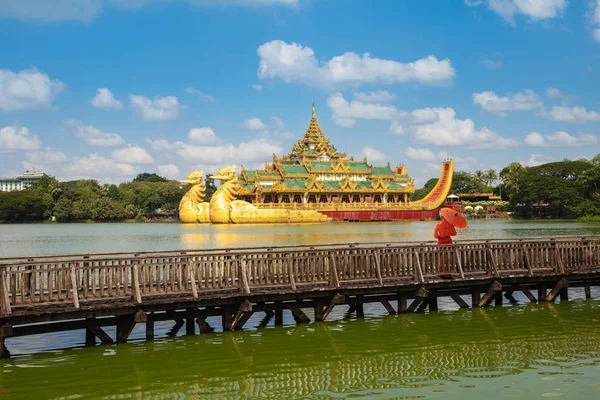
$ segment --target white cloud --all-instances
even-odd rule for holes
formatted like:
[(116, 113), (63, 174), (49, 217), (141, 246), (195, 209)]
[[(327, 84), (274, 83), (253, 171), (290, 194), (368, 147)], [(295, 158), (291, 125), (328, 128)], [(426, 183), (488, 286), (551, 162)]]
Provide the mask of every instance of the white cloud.
[(589, 134), (579, 134), (575, 136), (563, 131), (559, 131), (552, 135), (547, 135), (545, 136), (537, 132), (532, 132), (528, 134), (525, 140), (526, 144), (533, 147), (572, 147), (591, 146), (597, 144), (597, 137)]
[(181, 148), (176, 151), (178, 155), (188, 162), (196, 162), (206, 164), (216, 164), (220, 165), (253, 162), (262, 162), (271, 158), (273, 154), (282, 154), (284, 149), (280, 146), (264, 139), (253, 139), (247, 142), (243, 142), (236, 146), (232, 144), (226, 144), (218, 146), (186, 146)]
[(549, 162), (548, 158), (540, 154), (531, 154), (530, 158), (526, 161), (521, 161), (519, 162), (523, 165), (532, 167), (541, 165), (542, 164)]
[(406, 151), (406, 156), (411, 159), (415, 160), (432, 161), (437, 159), (436, 154), (432, 151), (428, 149), (424, 148), (419, 149), (415, 148), (409, 146)]
[(188, 135), (189, 139), (194, 143), (204, 145), (216, 144), (220, 141), (212, 129), (208, 127), (204, 127), (202, 128), (193, 128), (189, 130)]
[(257, 84), (253, 84), (250, 86), (258, 92), (262, 92), (263, 88), (263, 85)]
[(465, 0), (465, 4), (469, 6), (479, 6), (485, 2), (491, 10), (503, 17), (506, 21), (513, 25), (515, 16), (518, 14), (526, 16), (534, 20), (542, 20), (554, 18), (561, 16), (568, 6), (568, 0), (485, 0)]
[(110, 180), (114, 178), (123, 179), (121, 178), (131, 177), (136, 174), (136, 168), (128, 163), (120, 162), (96, 154), (92, 154), (84, 157), (74, 157), (72, 162), (66, 166), (63, 170), (68, 176), (74, 179), (88, 178), (92, 178), (104, 180)]
[(360, 157), (366, 157), (368, 162), (372, 163), (370, 164), (384, 163), (388, 161), (388, 157), (382, 152), (376, 149), (372, 146), (366, 146), (361, 150)]
[(172, 164), (169, 164), (165, 165), (159, 165), (157, 166), (157, 170), (161, 176), (168, 177), (166, 178), (172, 179), (176, 179), (180, 177), (181, 175), (179, 170), (178, 167)]
[(285, 126), (282, 120), (279, 118), (275, 116), (270, 117), (272, 118), (272, 119), (275, 123), (278, 129), (284, 129), (285, 127)]
[[(0, 1), (0, 17), (7, 17), (22, 20), (41, 20), (53, 22), (55, 21), (72, 20), (83, 22), (91, 22), (102, 12), (105, 5), (115, 5), (127, 9), (137, 9), (154, 2), (160, 2), (166, 0), (13, 0)], [(278, 5), (292, 7), (298, 6), (301, 0), (187, 0), (188, 3), (199, 6), (261, 6)]]
[(211, 96), (197, 89), (190, 87), (189, 87), (185, 89), (185, 92), (189, 94), (193, 94), (197, 96), (197, 98), (203, 101), (213, 102), (215, 101), (214, 97)]
[(592, 29), (592, 37), (596, 42), (600, 43), (600, 0), (596, 0), (594, 1), (590, 1), (590, 6), (592, 9), (589, 15), (589, 19), (590, 25)]
[(7, 111), (16, 111), (30, 109), (52, 109), (55, 96), (66, 88), (65, 84), (58, 80), (51, 80), (48, 75), (40, 72), (35, 68), (31, 68), (15, 73), (9, 70), (0, 70), (0, 109)]
[(38, 150), (43, 143), (25, 127), (20, 128), (13, 126), (7, 126), (0, 129), (0, 152), (25, 151), (29, 151)]
[(455, 118), (455, 111), (451, 108), (437, 109), (428, 109), (437, 114), (437, 120), (431, 123), (410, 126), (410, 130), (418, 142), (431, 144), (441, 146), (462, 146), (474, 149), (502, 149), (518, 145), (514, 139), (504, 138), (486, 127), (476, 130), (474, 122), (471, 119), (459, 120)]
[(334, 121), (338, 126), (349, 127), (354, 125), (356, 119), (385, 120), (393, 120), (404, 116), (406, 113), (399, 111), (393, 105), (389, 105), (366, 103), (357, 100), (350, 102), (346, 101), (342, 93), (337, 92), (328, 96), (327, 103), (332, 112)]
[(91, 102), (92, 106), (96, 108), (107, 109), (112, 109), (114, 110), (123, 108), (123, 103), (115, 98), (113, 93), (107, 88), (98, 88), (97, 91), (98, 92), (96, 96), (92, 98)]
[(130, 95), (130, 106), (142, 116), (146, 120), (167, 120), (174, 119), (177, 117), (180, 105), (176, 96), (169, 96), (161, 97), (157, 96), (153, 99), (138, 95)]
[(67, 120), (65, 123), (72, 131), (76, 136), (83, 138), (86, 143), (93, 146), (107, 147), (116, 146), (124, 144), (123, 138), (119, 135), (115, 133), (106, 133), (98, 129), (91, 125), (82, 125), (80, 121), (74, 120)]
[(588, 111), (585, 107), (577, 106), (572, 107), (564, 106), (553, 106), (550, 112), (542, 112), (543, 115), (553, 120), (557, 121), (573, 123), (583, 123), (589, 121), (596, 121), (600, 120), (600, 113), (590, 110)]
[(505, 116), (510, 111), (530, 111), (542, 107), (543, 104), (539, 97), (532, 91), (528, 89), (524, 91), (500, 97), (494, 91), (486, 91), (479, 93), (475, 93), (472, 95), (474, 103), (479, 105), (484, 110)]
[(178, 141), (174, 143), (171, 143), (164, 139), (160, 139), (154, 140), (149, 138), (145, 140), (153, 150), (162, 151), (166, 150), (169, 151), (173, 151), (181, 148), (185, 146), (185, 143)]
[(502, 61), (491, 60), (487, 59), (481, 59), (483, 60), (479, 60), (479, 63), (485, 67), (492, 70), (498, 69), (502, 68), (503, 64)]
[(25, 153), (26, 159), (30, 163), (39, 165), (46, 164), (56, 164), (66, 162), (69, 160), (69, 157), (64, 153), (60, 151), (56, 151), (50, 148), (49, 146), (44, 149), (39, 151), (27, 152)]
[(565, 93), (560, 90), (556, 88), (548, 88), (546, 91), (546, 96), (551, 99), (555, 100), (559, 100), (561, 103), (566, 104), (576, 102), (578, 99), (578, 97), (570, 94)]
[(133, 164), (149, 164), (154, 162), (153, 158), (148, 154), (146, 150), (140, 147), (136, 146), (129, 145), (129, 146), (114, 150), (111, 153), (114, 160), (118, 162)]
[(280, 40), (275, 40), (265, 43), (258, 48), (257, 53), (260, 59), (258, 75), (260, 79), (279, 78), (288, 83), (292, 82), (324, 86), (331, 86), (339, 84), (384, 83), (401, 83), (414, 81), (426, 84), (447, 85), (455, 75), (455, 71), (449, 59), (438, 60), (435, 56), (431, 55), (413, 62), (403, 63), (397, 61), (372, 58), (368, 52), (362, 55), (351, 52), (347, 52), (342, 55), (333, 57), (320, 66), (312, 48), (303, 46), (295, 43), (289, 44)]
[(402, 125), (399, 121), (392, 121), (389, 129), (390, 133), (397, 135), (404, 135), (404, 129)]
[(354, 91), (353, 94), (355, 100), (368, 103), (388, 103), (393, 101), (398, 98), (394, 93), (390, 93), (386, 90), (379, 90), (377, 91), (372, 91), (368, 93), (362, 92), (358, 92)]
[(251, 130), (262, 130), (266, 128), (266, 126), (260, 119), (256, 117), (253, 117), (248, 119), (243, 122), (244, 127)]

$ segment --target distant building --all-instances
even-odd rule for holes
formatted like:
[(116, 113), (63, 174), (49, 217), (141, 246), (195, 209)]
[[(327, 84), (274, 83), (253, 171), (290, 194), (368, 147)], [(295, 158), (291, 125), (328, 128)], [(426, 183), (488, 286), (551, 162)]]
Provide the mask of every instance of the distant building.
[(10, 191), (23, 190), (29, 188), (32, 184), (40, 179), (46, 175), (45, 173), (38, 171), (34, 170), (28, 171), (15, 178), (0, 178), (0, 191)]

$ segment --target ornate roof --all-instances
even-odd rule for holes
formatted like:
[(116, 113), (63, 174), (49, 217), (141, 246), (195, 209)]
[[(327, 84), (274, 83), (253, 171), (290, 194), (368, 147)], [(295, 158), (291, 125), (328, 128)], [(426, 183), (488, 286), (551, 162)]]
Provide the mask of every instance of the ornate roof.
[(308, 127), (303, 136), (297, 143), (293, 145), (292, 150), (284, 159), (300, 159), (304, 158), (322, 160), (342, 158), (346, 157), (346, 153), (339, 153), (335, 147), (330, 144), (330, 139), (326, 137), (324, 133), (320, 127), (316, 115), (314, 101), (312, 107), (312, 113)]
[(392, 170), (390, 163), (380, 166), (370, 165), (365, 157), (362, 161), (355, 161), (353, 157), (347, 158), (345, 153), (339, 153), (319, 126), (313, 102), (311, 117), (308, 128), (301, 139), (293, 145), (291, 153), (280, 158), (273, 154), (273, 163), (265, 163), (265, 170), (244, 170), (243, 165), (239, 180), (241, 184), (240, 194), (250, 194), (257, 191), (265, 193), (272, 192), (333, 192), (412, 193), (414, 189), (413, 181), (406, 173), (405, 166), (398, 166)]

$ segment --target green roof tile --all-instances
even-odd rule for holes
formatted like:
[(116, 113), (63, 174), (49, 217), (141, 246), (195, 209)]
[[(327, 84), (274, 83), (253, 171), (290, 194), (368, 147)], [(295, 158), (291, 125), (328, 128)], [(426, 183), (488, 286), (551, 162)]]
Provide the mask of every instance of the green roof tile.
[(306, 180), (298, 179), (287, 179), (282, 181), (282, 184), (284, 184), (290, 189), (302, 189), (306, 188), (305, 184)]
[(337, 164), (337, 162), (319, 161), (307, 161), (307, 164), (310, 165), (312, 171), (331, 171), (333, 166)]
[(369, 167), (368, 164), (367, 164), (363, 162), (347, 162), (346, 165), (348, 165), (350, 171), (368, 171)]
[(307, 170), (304, 166), (300, 165), (280, 165), (280, 168), (283, 170), (284, 174), (308, 174)]
[(372, 167), (372, 169), (371, 170), (373, 175), (392, 175), (395, 173), (388, 167)]

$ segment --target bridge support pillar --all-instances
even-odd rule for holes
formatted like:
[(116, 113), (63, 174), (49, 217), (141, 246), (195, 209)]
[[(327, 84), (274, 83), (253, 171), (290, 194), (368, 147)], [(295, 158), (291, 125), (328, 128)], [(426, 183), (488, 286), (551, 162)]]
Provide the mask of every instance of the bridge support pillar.
[(95, 346), (96, 342), (96, 336), (92, 330), (88, 327), (87, 329), (86, 327), (85, 346), (87, 347), (91, 347)]
[(553, 301), (560, 292), (561, 296), (561, 300), (564, 295), (562, 293), (568, 289), (569, 283), (566, 279), (563, 278), (557, 282), (555, 286), (546, 297), (545, 301)]
[(252, 304), (253, 303), (246, 299), (243, 303), (241, 303), (237, 311), (233, 314), (231, 309), (227, 308), (223, 310), (223, 330), (228, 331), (235, 330), (242, 317), (244, 317), (243, 323), (245, 323), (249, 317), (245, 317), (245, 314), (252, 313)]
[(502, 286), (500, 282), (496, 281), (494, 281), (490, 286), (485, 294), (482, 299), (478, 302), (477, 307), (481, 307), (485, 306), (492, 300), (494, 296), (498, 293), (501, 295)]
[(393, 307), (388, 300), (382, 300), (381, 302), (389, 314), (394, 315), (392, 314), (396, 314), (396, 312)]
[(198, 324), (200, 334), (206, 333), (210, 333), (214, 331), (214, 328), (210, 326), (210, 325), (206, 320), (206, 316), (201, 315), (203, 316), (199, 316), (196, 320), (197, 325)]
[(112, 338), (100, 327), (97, 325), (97, 321), (93, 318), (87, 319), (86, 336), (86, 346), (95, 346), (95, 339), (98, 338), (102, 344), (110, 344), (114, 342)]
[(146, 339), (149, 340), (153, 340), (154, 338), (154, 314), (153, 312), (148, 315), (147, 314), (146, 329)]
[(522, 288), (521, 290), (526, 297), (531, 301), (529, 302), (536, 303), (537, 301), (537, 300), (533, 294), (528, 289)]
[(293, 316), (296, 323), (308, 323), (310, 322), (310, 318), (297, 306), (290, 306), (290, 312), (291, 310)]
[(584, 287), (585, 294), (585, 298), (588, 300), (591, 299), (591, 287), (588, 285)]
[(458, 294), (454, 293), (450, 295), (453, 300), (461, 307), (459, 308), (469, 308), (469, 307), (468, 303), (464, 301), (464, 299)]
[(511, 305), (515, 305), (519, 303), (518, 302), (513, 296), (514, 290), (510, 289), (512, 290), (507, 290), (504, 295), (504, 297), (508, 300)]
[[(186, 335), (194, 335), (195, 333), (195, 322), (193, 317), (192, 316), (188, 316), (185, 321), (186, 329)], [(186, 311), (191, 315), (196, 310), (194, 309), (187, 309)]]
[(362, 295), (357, 295), (356, 298), (356, 317), (359, 318), (364, 318), (364, 296)]
[(399, 295), (398, 298), (398, 313), (406, 313), (407, 311), (407, 296), (403, 295)]
[(428, 301), (429, 311), (432, 312), (437, 312), (438, 310), (438, 297), (436, 296), (434, 297), (430, 297)]
[(543, 283), (539, 283), (538, 286), (538, 301), (540, 302), (545, 301), (548, 299), (546, 298), (547, 292), (547, 288), (545, 284)]
[(408, 313), (414, 312), (424, 301), (426, 301), (429, 294), (429, 291), (424, 287), (420, 287), (417, 291), (415, 295), (415, 298), (406, 311)]
[(5, 358), (10, 358), (10, 352), (9, 352), (5, 342), (7, 337), (11, 337), (13, 333), (11, 325), (6, 324), (1, 326), (0, 327), (0, 359)]
[(472, 307), (478, 307), (480, 300), (481, 295), (479, 289), (473, 289), (471, 295), (471, 301)]
[(327, 306), (320, 300), (316, 300), (314, 305), (315, 321), (319, 322), (323, 322), (327, 317), (336, 305), (345, 303), (345, 299), (344, 295), (336, 294), (330, 301)]

